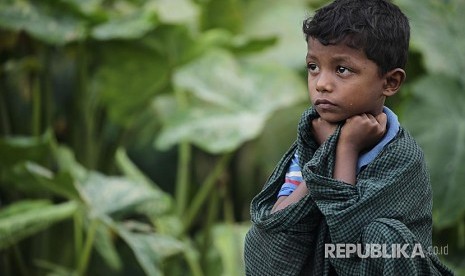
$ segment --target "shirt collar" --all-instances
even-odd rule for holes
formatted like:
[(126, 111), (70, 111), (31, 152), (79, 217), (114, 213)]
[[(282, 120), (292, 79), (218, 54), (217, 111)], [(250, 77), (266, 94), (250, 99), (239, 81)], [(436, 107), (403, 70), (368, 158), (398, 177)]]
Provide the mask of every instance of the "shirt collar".
[(383, 111), (387, 117), (387, 127), (386, 125), (387, 130), (384, 136), (371, 150), (360, 155), (358, 160), (357, 167), (357, 174), (366, 166), (375, 159), (377, 155), (381, 152), (386, 145), (393, 140), (393, 139), (397, 134), (400, 128), (400, 126), (397, 115), (387, 107), (383, 107)]

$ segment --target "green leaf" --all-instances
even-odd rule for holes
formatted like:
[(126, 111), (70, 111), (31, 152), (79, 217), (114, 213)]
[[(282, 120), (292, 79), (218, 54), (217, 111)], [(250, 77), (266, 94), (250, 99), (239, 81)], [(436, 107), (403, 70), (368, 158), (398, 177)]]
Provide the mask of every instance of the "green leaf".
[(84, 181), (88, 174), (88, 170), (76, 161), (74, 153), (70, 148), (63, 146), (58, 146), (54, 152), (54, 156), (59, 167), (60, 172), (69, 173), (75, 181)]
[(119, 256), (112, 239), (114, 234), (109, 227), (103, 224), (98, 224), (97, 228), (96, 237), (94, 241), (94, 245), (96, 249), (105, 261), (108, 266), (113, 270), (120, 271), (122, 267), (122, 262)]
[(268, 174), (274, 169), (284, 153), (288, 150), (291, 144), (295, 141), (297, 134), (297, 127), (301, 116), (305, 109), (309, 107), (310, 103), (307, 101), (295, 106), (280, 110), (273, 115), (268, 122), (264, 130), (258, 139), (255, 148), (257, 151), (257, 160), (253, 161), (249, 161), (251, 166), (258, 165), (261, 167), (262, 171)]
[(243, 24), (244, 18), (244, 9), (242, 1), (234, 0), (211, 0), (207, 1), (202, 1), (201, 26), (203, 30), (206, 30), (214, 28), (219, 28), (226, 29), (234, 33), (238, 33), (242, 31)]
[(72, 269), (70, 269), (70, 268), (43, 260), (34, 260), (34, 264), (39, 268), (46, 270), (48, 273), (45, 275), (62, 276), (78, 276), (78, 273)]
[(268, 63), (272, 62), (295, 69), (304, 68), (305, 62), (305, 56), (307, 51), (307, 47), (302, 30), (302, 25), (303, 21), (311, 12), (305, 1), (298, 0), (288, 1), (273, 0), (271, 1), (250, 1), (245, 10), (243, 35), (257, 39), (268, 39), (275, 36), (278, 42), (274, 45), (250, 57), (252, 62)]
[(85, 22), (70, 13), (61, 9), (56, 8), (52, 5), (48, 5), (43, 1), (34, 1), (34, 3), (27, 1), (15, 1), (8, 4), (4, 3), (0, 4), (0, 27), (11, 30), (18, 31), (24, 31), (28, 33), (32, 36), (46, 43), (62, 45), (71, 42), (85, 39), (86, 33)]
[[(156, 223), (159, 225), (161, 224), (165, 225), (166, 218), (161, 216), (164, 215), (173, 208), (174, 204), (173, 199), (170, 195), (166, 193), (160, 188), (150, 179), (140, 171), (137, 167), (130, 159), (127, 155), (123, 148), (117, 149), (116, 157), (116, 161), (118, 166), (127, 178), (133, 181), (145, 186), (149, 190), (153, 190), (157, 194), (158, 200), (146, 201), (142, 204), (137, 207), (137, 211), (146, 215)], [(178, 232), (180, 231), (174, 231), (170, 233)]]
[(59, 0), (62, 2), (70, 5), (75, 9), (79, 11), (79, 12), (88, 16), (92, 16), (92, 17), (99, 13), (101, 13), (102, 7), (102, 2), (104, 2), (104, 0)]
[(27, 210), (39, 209), (43, 207), (49, 206), (51, 204), (49, 200), (23, 200), (14, 204), (10, 205), (0, 211), (0, 219), (6, 218), (13, 215), (18, 214), (25, 212), (29, 211)]
[(74, 179), (68, 172), (60, 172), (56, 174), (44, 167), (32, 162), (23, 162), (25, 163), (18, 164), (5, 172), (3, 178), (14, 183), (15, 187), (20, 190), (29, 191), (47, 191), (62, 196), (67, 199), (72, 199), (79, 200), (80, 198), (79, 194), (74, 185)]
[(107, 176), (97, 172), (90, 172), (86, 180), (81, 184), (82, 188), (82, 196), (96, 214), (102, 215), (120, 213), (128, 213), (135, 210), (139, 206), (148, 202), (156, 202), (156, 209), (161, 212), (169, 209), (170, 203), (163, 193), (157, 191), (153, 188), (146, 186), (144, 183), (133, 181), (123, 177)]
[(132, 180), (142, 184), (150, 188), (150, 189), (154, 188), (162, 191), (156, 184), (139, 170), (135, 164), (131, 161), (126, 152), (124, 148), (119, 148), (116, 152), (116, 161), (118, 166), (125, 176)]
[(13, 137), (4, 137), (0, 138), (0, 163), (5, 166), (11, 166), (20, 162), (28, 160), (31, 161), (38, 162), (42, 161), (49, 156), (51, 136), (51, 132), (46, 132), (45, 134), (38, 137), (19, 136)]
[(460, 79), (463, 85), (465, 85), (465, 75), (461, 72), (465, 71), (465, 55), (462, 53), (465, 48), (465, 17), (463, 16), (465, 12), (465, 1), (459, 0), (444, 1), (432, 0), (423, 1), (407, 0), (398, 0), (396, 1), (409, 18), (412, 30), (412, 36), (411, 43), (414, 48), (420, 49), (424, 57), (425, 68), (430, 72), (444, 74)]
[(245, 236), (250, 227), (249, 225), (235, 225), (222, 224), (213, 226), (213, 244), (220, 254), (223, 266), (223, 271), (222, 275), (241, 275), (245, 271), (245, 267), (243, 262), (244, 258), (243, 256)]
[(179, 216), (175, 215), (171, 215), (169, 214), (163, 216), (157, 215), (156, 217), (152, 217), (153, 223), (158, 233), (172, 236), (173, 237), (178, 237), (182, 235), (184, 224), (182, 220)]
[(161, 22), (174, 24), (178, 23), (189, 23), (191, 26), (191, 28), (195, 28), (198, 21), (199, 11), (198, 6), (194, 4), (192, 0), (155, 0), (148, 4), (153, 6), (156, 8)]
[[(182, 108), (175, 103), (173, 98), (167, 97), (161, 97), (155, 102), (154, 107), (160, 114), (162, 121), (164, 118), (164, 127), (156, 142), (157, 147), (164, 149), (182, 141), (189, 141), (209, 152), (213, 153), (228, 152), (238, 148), (241, 144), (258, 136), (262, 130), (266, 121), (272, 113), (281, 108), (291, 106), (305, 99), (305, 93), (306, 89), (301, 79), (291, 71), (285, 68), (277, 66), (263, 66), (243, 65), (237, 62), (230, 53), (219, 50), (212, 50), (208, 54), (181, 68), (174, 74), (174, 82), (180, 91), (189, 91), (192, 96), (186, 108)], [(171, 106), (170, 110), (166, 109)]]
[(265, 117), (261, 114), (255, 114), (247, 111), (237, 112), (229, 112), (218, 107), (212, 107), (210, 104), (204, 103), (193, 106), (184, 113), (179, 113), (168, 122), (156, 142), (157, 147), (163, 150), (168, 148), (182, 141), (188, 141), (211, 153), (229, 152), (238, 148), (241, 144), (258, 136), (265, 123)]
[(116, 43), (104, 44), (100, 51), (103, 59), (103, 63), (98, 69), (92, 81), (91, 87), (94, 92), (100, 95), (102, 101), (108, 110), (110, 117), (116, 122), (123, 125), (130, 125), (134, 120), (150, 102), (155, 95), (160, 92), (162, 87), (168, 83), (168, 74), (170, 69), (167, 65), (166, 58), (150, 48), (134, 44)]
[(244, 36), (238, 36), (232, 41), (233, 43), (231, 49), (234, 53), (243, 54), (248, 54), (253, 53), (259, 55), (263, 51), (273, 45), (275, 45), (278, 39), (277, 37), (259, 38), (258, 39), (254, 38), (247, 38)]
[(36, 203), (29, 201), (24, 202), (20, 201), (13, 204), (0, 211), (0, 249), (3, 249), (12, 245), (27, 237), (31, 236), (47, 228), (51, 225), (62, 220), (69, 218), (76, 212), (78, 207), (77, 203), (72, 201), (65, 203), (55, 205), (51, 204), (44, 204), (43, 200)]
[(196, 57), (208, 48), (208, 45), (205, 45), (203, 37), (206, 34), (202, 34), (198, 37), (193, 36), (186, 26), (182, 25), (160, 25), (155, 31), (144, 38), (141, 42), (142, 44), (155, 51), (164, 59), (164, 68), (172, 68), (185, 63)]
[(141, 38), (156, 27), (157, 21), (155, 13), (149, 10), (139, 10), (127, 16), (107, 21), (101, 24), (96, 26), (92, 31), (92, 38), (99, 40), (122, 39), (134, 39)]
[(464, 89), (457, 80), (443, 75), (431, 75), (420, 80), (413, 87), (413, 98), (405, 108), (403, 121), (421, 146), (425, 153), (434, 192), (434, 208), (433, 215), (435, 227), (441, 229), (452, 225), (465, 216), (465, 209), (463, 201), (465, 194), (463, 187), (465, 181), (465, 171), (462, 166), (465, 162), (465, 98)]
[[(117, 224), (116, 230), (132, 250), (137, 260), (147, 275), (151, 276), (162, 275), (160, 268), (161, 262), (166, 258), (173, 255), (181, 253), (183, 250), (183, 243), (167, 235), (163, 235), (151, 232), (139, 232), (131, 231), (131, 225), (127, 224)], [(138, 226), (139, 227), (144, 228), (143, 224)]]

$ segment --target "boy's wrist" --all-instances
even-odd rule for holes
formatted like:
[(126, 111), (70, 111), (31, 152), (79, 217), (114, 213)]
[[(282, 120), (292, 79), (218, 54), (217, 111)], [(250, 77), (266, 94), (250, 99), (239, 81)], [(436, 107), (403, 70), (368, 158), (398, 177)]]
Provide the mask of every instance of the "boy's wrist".
[(335, 166), (333, 174), (333, 178), (337, 180), (345, 182), (349, 184), (355, 185), (356, 181), (356, 166), (359, 153), (359, 150), (357, 150), (357, 147), (350, 143), (346, 143), (338, 142), (336, 150), (336, 159)]
[(337, 144), (337, 152), (343, 153), (345, 155), (353, 155), (357, 157), (361, 151), (361, 147), (350, 141), (348, 141), (344, 139), (339, 139), (338, 143)]

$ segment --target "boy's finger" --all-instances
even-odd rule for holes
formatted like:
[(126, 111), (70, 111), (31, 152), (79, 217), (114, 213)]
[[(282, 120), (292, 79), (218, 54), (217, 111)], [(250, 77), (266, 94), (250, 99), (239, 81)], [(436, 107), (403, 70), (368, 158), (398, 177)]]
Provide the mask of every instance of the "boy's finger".
[(369, 113), (365, 113), (367, 118), (371, 121), (374, 122), (378, 121), (377, 120), (373, 115)]
[(387, 123), (387, 117), (385, 113), (380, 113), (380, 114), (376, 116), (376, 119), (381, 126), (386, 127)]

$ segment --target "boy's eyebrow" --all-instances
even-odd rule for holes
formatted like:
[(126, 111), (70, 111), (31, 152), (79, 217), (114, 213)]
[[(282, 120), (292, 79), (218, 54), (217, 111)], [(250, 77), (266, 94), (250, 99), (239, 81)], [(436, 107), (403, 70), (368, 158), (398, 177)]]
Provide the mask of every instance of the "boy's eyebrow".
[[(350, 56), (346, 55), (335, 55), (331, 57), (331, 61), (335, 63), (344, 62), (351, 62), (352, 58)], [(312, 59), (314, 60), (318, 60), (318, 57), (315, 56), (309, 53), (306, 56), (306, 60)]]
[(308, 53), (307, 52), (306, 59), (306, 60), (313, 59), (319, 60), (318, 59), (318, 58), (313, 55), (312, 55)]
[(333, 56), (332, 59), (333, 62), (350, 62), (352, 60), (350, 56), (344, 55), (335, 55), (337, 56)]

